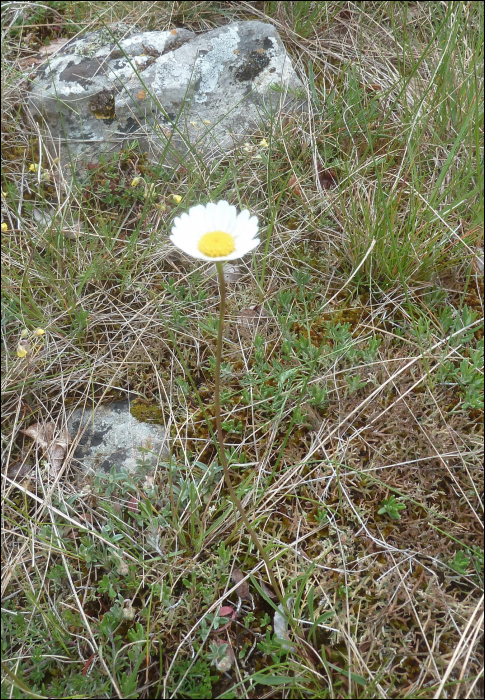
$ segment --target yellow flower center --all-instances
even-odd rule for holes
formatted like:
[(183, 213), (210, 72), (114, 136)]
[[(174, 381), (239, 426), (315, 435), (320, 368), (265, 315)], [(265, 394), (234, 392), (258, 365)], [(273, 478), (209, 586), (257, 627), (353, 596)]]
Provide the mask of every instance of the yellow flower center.
[(198, 250), (209, 257), (215, 258), (220, 257), (227, 256), (235, 250), (235, 244), (233, 236), (223, 231), (212, 231), (203, 235), (199, 241), (198, 246)]

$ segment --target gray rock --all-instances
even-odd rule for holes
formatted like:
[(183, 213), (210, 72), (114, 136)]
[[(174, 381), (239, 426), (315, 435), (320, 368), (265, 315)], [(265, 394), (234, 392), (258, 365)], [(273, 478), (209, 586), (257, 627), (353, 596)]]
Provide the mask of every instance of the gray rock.
[(155, 160), (174, 164), (182, 161), (191, 147), (206, 159), (226, 153), (272, 114), (280, 110), (301, 109), (306, 103), (301, 91), (302, 87), (275, 27), (258, 21), (246, 21), (233, 23), (198, 35), (184, 29), (144, 32), (118, 24), (68, 42), (60, 52), (38, 70), (28, 100), (28, 111), (35, 120), (46, 126), (45, 139), (51, 150), (65, 163), (78, 159), (97, 162), (101, 152), (115, 152), (134, 141)]
[(78, 462), (87, 470), (102, 471), (109, 472), (113, 465), (118, 472), (123, 468), (130, 472), (135, 471), (140, 461), (145, 465), (155, 468), (158, 459), (168, 456), (168, 447), (165, 437), (165, 432), (162, 426), (140, 422), (130, 414), (130, 401), (126, 400), (98, 407), (95, 411), (88, 409), (76, 409), (69, 418), (68, 429), (72, 441), (87, 426), (74, 453), (74, 463)]

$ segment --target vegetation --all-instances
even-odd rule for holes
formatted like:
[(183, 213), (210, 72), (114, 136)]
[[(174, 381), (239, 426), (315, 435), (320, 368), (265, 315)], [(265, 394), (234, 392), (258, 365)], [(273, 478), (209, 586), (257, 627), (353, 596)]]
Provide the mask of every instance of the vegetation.
[[(3, 277), (2, 293), (3, 465), (2, 697), (175, 698), (476, 698), (483, 696), (483, 466), (483, 5), (477, 2), (77, 2), (3, 3), (2, 92), (2, 227)], [(121, 21), (148, 29), (189, 28), (198, 32), (244, 18), (274, 23), (307, 90), (309, 112), (275, 117), (222, 160), (205, 164), (195, 152), (176, 168), (155, 164), (132, 143), (115, 156), (87, 164), (85, 181), (75, 180), (50, 157), (26, 113), (25, 100), (42, 49), (63, 38)], [(194, 204), (224, 199), (259, 216), (262, 245), (228, 270), (221, 395), (226, 454), (235, 488), (266, 551), (302, 635), (296, 638), (271, 587), (263, 563), (228, 495), (215, 444), (214, 379), (219, 297), (214, 270), (175, 251), (168, 238), (173, 218)], [(136, 418), (165, 425), (171, 454), (150, 471), (141, 460), (136, 473), (89, 474), (66, 459), (57, 475), (24, 429), (49, 420), (62, 427), (74, 407), (123, 399), (130, 394)]]

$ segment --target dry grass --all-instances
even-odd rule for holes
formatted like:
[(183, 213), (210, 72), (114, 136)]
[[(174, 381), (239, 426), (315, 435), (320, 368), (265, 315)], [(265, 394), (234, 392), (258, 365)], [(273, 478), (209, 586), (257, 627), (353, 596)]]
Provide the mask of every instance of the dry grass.
[[(18, 3), (5, 10), (2, 132), (4, 159), (2, 207), (4, 264), (2, 335), (3, 419), (3, 697), (481, 697), (483, 693), (483, 384), (483, 278), (476, 261), (483, 233), (483, 140), (482, 9), (478, 3), (118, 3), (46, 3), (52, 8), (37, 15), (33, 3)], [(157, 29), (186, 26), (199, 32), (237, 18), (265, 18), (277, 26), (307, 89), (311, 110), (301, 117), (281, 115), (226, 160), (203, 167), (195, 160), (168, 172), (130, 151), (91, 170), (89, 182), (78, 187), (48, 156), (22, 105), (31, 76), (25, 60), (47, 36), (68, 35), (117, 20)], [(262, 564), (227, 495), (214, 444), (213, 364), (218, 290), (209, 269), (176, 253), (167, 237), (173, 217), (194, 203), (223, 198), (260, 216), (263, 243), (253, 258), (238, 262), (241, 278), (228, 284), (224, 393), (226, 444), (237, 489), (305, 633), (307, 642), (288, 651), (274, 637), (274, 607)], [(47, 472), (42, 454), (21, 431), (37, 421), (53, 421), (62, 429), (73, 408), (100, 404), (127, 395), (138, 397), (135, 406), (162, 421), (170, 437), (171, 457), (152, 474), (94, 476), (72, 465), (73, 445), (58, 475)], [(238, 619), (222, 632), (214, 615), (222, 606), (243, 604)], [(213, 663), (221, 641), (236, 653), (228, 672), (217, 671)], [(127, 184), (140, 173), (157, 187), (152, 199)], [(254, 604), (238, 597), (234, 569), (246, 576)], [(29, 358), (16, 357), (22, 329), (29, 329)], [(28, 170), (41, 159), (48, 181)], [(298, 10), (306, 4), (308, 13), (322, 6), (310, 24)], [(31, 336), (36, 326), (46, 329), (43, 337)]]

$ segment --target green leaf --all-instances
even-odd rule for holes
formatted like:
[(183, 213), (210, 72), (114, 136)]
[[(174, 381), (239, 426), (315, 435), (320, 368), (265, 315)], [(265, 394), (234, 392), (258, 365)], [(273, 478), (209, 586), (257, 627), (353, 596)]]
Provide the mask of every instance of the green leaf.
[(256, 683), (264, 685), (283, 685), (290, 682), (293, 683), (294, 679), (289, 677), (258, 674), (253, 675), (250, 679)]
[(363, 686), (367, 686), (367, 680), (359, 675), (352, 672), (347, 669), (343, 669), (331, 663), (327, 659), (327, 663), (329, 667), (337, 671), (359, 685)]

